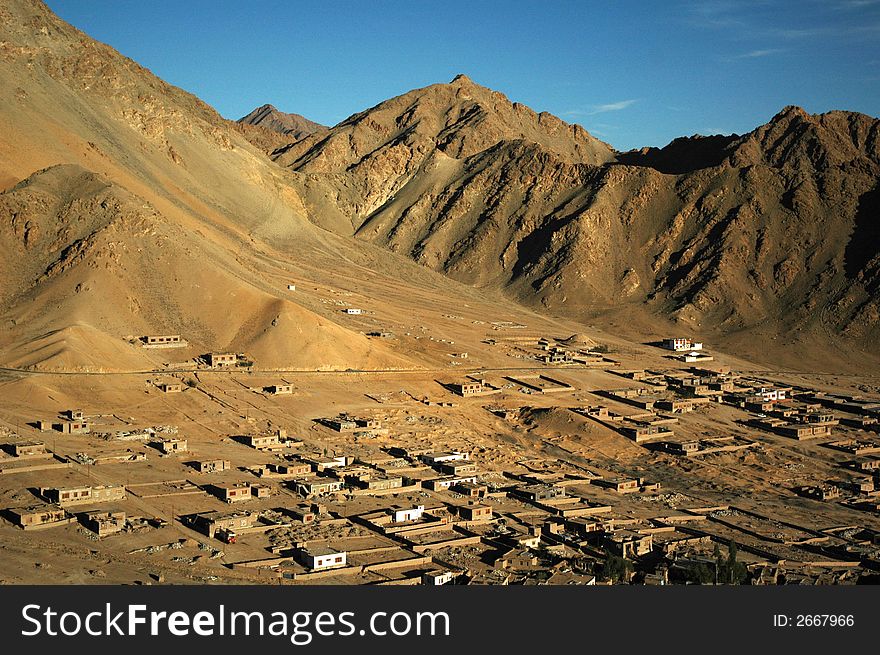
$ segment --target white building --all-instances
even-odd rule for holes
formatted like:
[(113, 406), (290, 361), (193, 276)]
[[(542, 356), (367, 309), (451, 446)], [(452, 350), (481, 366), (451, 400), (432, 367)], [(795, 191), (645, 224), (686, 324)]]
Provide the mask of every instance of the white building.
[(477, 483), (477, 476), (471, 476), (464, 477), (458, 476), (449, 476), (446, 477), (428, 480), (424, 483), (429, 488), (433, 490), (446, 490), (458, 484), (465, 483)]
[(711, 360), (715, 359), (711, 356), (697, 351), (690, 351), (679, 357), (683, 362), (690, 363), (713, 361)]
[(759, 394), (761, 395), (763, 402), (781, 401), (786, 399), (786, 389), (780, 389), (761, 387)]
[(437, 586), (451, 583), (455, 579), (455, 574), (451, 571), (430, 571), (422, 574), (422, 584), (424, 585)]
[(303, 457), (304, 461), (312, 464), (317, 471), (322, 471), (335, 468), (345, 467), (347, 463), (347, 458), (343, 455), (339, 456), (307, 456)]
[(467, 452), (451, 451), (453, 452), (448, 452), (430, 453), (422, 456), (422, 460), (429, 465), (434, 465), (443, 462), (447, 462), (465, 460), (469, 460), (469, 453)]
[(328, 548), (301, 548), (297, 553), (299, 561), (313, 571), (318, 571), (347, 566), (347, 552), (343, 551), (341, 552)]
[(421, 505), (414, 508), (399, 510), (394, 511), (394, 522), (399, 523), (419, 520), (422, 516), (425, 509), (423, 505)]
[(702, 342), (694, 342), (687, 338), (667, 338), (662, 341), (662, 346), (667, 349), (672, 351), (679, 352), (698, 350), (702, 350), (703, 346)]
[(358, 308), (345, 308), (344, 313), (351, 315), (358, 315), (362, 314), (362, 310)]

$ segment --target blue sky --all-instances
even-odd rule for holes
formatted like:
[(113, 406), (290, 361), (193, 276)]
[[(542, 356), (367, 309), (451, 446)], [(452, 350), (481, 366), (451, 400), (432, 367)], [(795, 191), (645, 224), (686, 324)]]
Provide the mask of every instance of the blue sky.
[(196, 94), (228, 118), (238, 118), (264, 102), (330, 125), (392, 96), (465, 73), (476, 82), (503, 92), (511, 99), (579, 124), (619, 149), (664, 144), (681, 135), (745, 132), (770, 119), (783, 105), (797, 104), (814, 113), (837, 108), (880, 115), (880, 0), (584, 0), (531, 2), (482, 0), (330, 1), (263, 0), (255, 3), (208, 0), (46, 0), (62, 18), (142, 64), (167, 81)]

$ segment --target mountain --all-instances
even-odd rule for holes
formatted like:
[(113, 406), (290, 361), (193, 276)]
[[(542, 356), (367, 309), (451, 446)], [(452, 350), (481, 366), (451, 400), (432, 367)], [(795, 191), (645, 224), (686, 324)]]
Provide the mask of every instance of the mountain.
[[(40, 1), (8, 0), (0, 13), (0, 164), (0, 323), (0, 365), (54, 370), (145, 370), (214, 350), (248, 352), (265, 368), (407, 368), (441, 363), (448, 354), (368, 338), (338, 311), (349, 297), (380, 302), (355, 293), (366, 286), (384, 298), (380, 313), (405, 328), (466, 303), (489, 307), (501, 295), (512, 313), (524, 305), (541, 313), (605, 327), (630, 340), (677, 330), (763, 361), (823, 362), (828, 356), (860, 366), (879, 365), (875, 347), (880, 336), (880, 260), (878, 119), (845, 111), (814, 115), (790, 106), (747, 135), (680, 138), (665, 147), (619, 153), (581, 128), (519, 104), (462, 76), (392, 98), (326, 129), (303, 136), (262, 127), (284, 123), (270, 107), (250, 117), (255, 125), (224, 120), (211, 107), (58, 19)], [(172, 354), (137, 348), (133, 336), (180, 332), (192, 345)], [(291, 280), (310, 292), (287, 292)]]
[(680, 138), (664, 148), (618, 153), (577, 126), (530, 110), (461, 76), (451, 82), (412, 91), (349, 118), (319, 137), (314, 135), (275, 152), (275, 161), (314, 180), (331, 181), (332, 193), (302, 192), (312, 215), (321, 214), (321, 226), (373, 242), (465, 283), (503, 289), (519, 301), (583, 320), (620, 315), (624, 324), (646, 328), (658, 317), (669, 317), (683, 329), (741, 345), (772, 339), (826, 345), (844, 337), (868, 349), (880, 338), (878, 203), (880, 168), (877, 118), (840, 111), (814, 116), (790, 106), (748, 135)]
[[(232, 124), (195, 97), (156, 78), (144, 68), (58, 19), (43, 3), (30, 0), (8, 0), (0, 9), (0, 118), (0, 307), (0, 365), (48, 370), (149, 370), (170, 359), (179, 361), (211, 351), (247, 352), (264, 368), (413, 367), (413, 361), (341, 323), (337, 311), (311, 296), (301, 298), (287, 292), (287, 283), (344, 261), (370, 263), (373, 250), (317, 229), (310, 221), (287, 173), (246, 141)], [(179, 351), (148, 351), (135, 344), (137, 335), (181, 333), (191, 346)]]
[(280, 112), (270, 103), (257, 108), (237, 121), (238, 123), (258, 126), (290, 137), (290, 141), (298, 140), (314, 133), (324, 132), (329, 128), (297, 114)]
[(583, 162), (597, 164), (613, 160), (614, 149), (590, 135), (579, 126), (568, 124), (547, 113), (537, 113), (521, 104), (511, 102), (502, 94), (477, 85), (464, 75), (459, 75), (449, 84), (436, 84), (389, 100), (345, 120), (325, 134), (314, 134), (275, 152), (276, 161), (315, 180), (330, 183), (330, 203), (313, 194), (312, 201), (318, 213), (332, 213), (335, 225), (346, 225), (349, 233), (360, 230), (394, 204), (400, 205), (394, 198), (403, 190), (415, 193), (433, 208), (427, 212), (443, 211), (444, 201), (455, 201), (436, 195), (438, 183), (447, 190), (454, 179), (468, 179), (487, 166), (506, 158), (513, 160), (512, 167), (526, 168), (531, 151), (566, 163)]
[(264, 104), (236, 121), (244, 136), (255, 145), (265, 152), (269, 152), (313, 134), (319, 134), (328, 131), (327, 127), (297, 114), (280, 112), (272, 104)]

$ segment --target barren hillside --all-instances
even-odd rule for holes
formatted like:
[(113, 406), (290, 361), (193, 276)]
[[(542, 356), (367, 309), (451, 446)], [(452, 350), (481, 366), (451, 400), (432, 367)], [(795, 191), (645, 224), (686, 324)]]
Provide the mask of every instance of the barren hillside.
[(269, 103), (259, 107), (237, 121), (238, 128), (248, 140), (262, 150), (268, 153), (313, 134), (326, 132), (328, 128), (297, 114), (281, 112)]
[(0, 241), (5, 255), (0, 266), (0, 364), (19, 367), (73, 370), (145, 370), (155, 366), (169, 353), (149, 354), (129, 341), (142, 334), (180, 333), (190, 342), (189, 350), (172, 355), (185, 358), (214, 350), (244, 351), (268, 368), (411, 367), (413, 362), (339, 324), (332, 311), (301, 304), (266, 272), (272, 262), (320, 261), (322, 257), (355, 257), (359, 249), (314, 227), (290, 182), (291, 174), (277, 167), (208, 106), (59, 20), (40, 2), (15, 0), (0, 7), (0, 78), (8, 92), (0, 95), (0, 197)]
[(619, 153), (581, 128), (512, 101), (462, 76), (379, 103), (326, 131), (264, 106), (240, 123), (226, 121), (207, 105), (58, 19), (40, 2), (13, 0), (0, 8), (0, 80), (7, 92), (0, 97), (0, 239), (9, 256), (0, 264), (0, 319), (13, 328), (0, 336), (0, 364), (124, 368), (150, 365), (125, 339), (150, 332), (186, 333), (196, 349), (259, 352), (267, 366), (338, 368), (417, 365), (409, 355), (351, 328), (327, 299), (287, 293), (284, 282), (308, 270), (339, 285), (372, 269), (380, 274), (388, 297), (415, 298), (426, 288), (453, 306), (469, 293), (459, 282), (484, 291), (486, 299), (499, 292), (543, 313), (603, 326), (630, 340), (674, 329), (693, 334), (764, 361), (798, 363), (804, 355), (864, 366), (875, 362), (880, 326), (880, 229), (877, 216), (880, 172), (877, 119), (843, 111), (814, 116), (791, 106), (748, 135), (681, 138), (663, 148)]
[(298, 140), (312, 134), (327, 131), (327, 127), (306, 118), (298, 114), (281, 112), (270, 103), (259, 107), (237, 121), (238, 123), (257, 126), (289, 136), (291, 141)]
[(880, 121), (846, 111), (814, 116), (790, 106), (748, 135), (681, 138), (666, 147), (618, 154), (580, 129), (545, 114), (540, 115), (460, 76), (451, 83), (412, 91), (348, 119), (325, 135), (309, 137), (275, 153), (277, 161), (311, 177), (332, 181), (334, 194), (303, 193), (308, 205), (321, 209), (323, 225), (377, 243), (465, 283), (504, 288), (521, 301), (580, 319), (626, 314), (643, 326), (654, 317), (667, 317), (688, 330), (746, 345), (754, 333), (820, 346), (842, 338), (869, 350), (879, 337), (877, 207)]

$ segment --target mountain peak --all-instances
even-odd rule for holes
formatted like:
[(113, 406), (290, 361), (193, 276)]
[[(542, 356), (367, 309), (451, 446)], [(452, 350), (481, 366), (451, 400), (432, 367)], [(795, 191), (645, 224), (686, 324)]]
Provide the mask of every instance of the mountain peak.
[(876, 138), (880, 123), (875, 118), (854, 112), (837, 111), (812, 115), (800, 107), (791, 105), (783, 108), (765, 125), (759, 127), (744, 137), (737, 161), (757, 161), (756, 157), (771, 162), (776, 166), (788, 165), (792, 167), (825, 170), (864, 158), (880, 162), (880, 146)]
[(771, 123), (783, 121), (801, 120), (810, 118), (810, 114), (800, 106), (794, 105), (788, 105), (783, 108), (771, 119)]
[(293, 140), (298, 140), (313, 133), (326, 130), (325, 126), (310, 120), (298, 114), (281, 112), (273, 105), (268, 103), (258, 107), (237, 121), (239, 124), (254, 125), (288, 136)]

